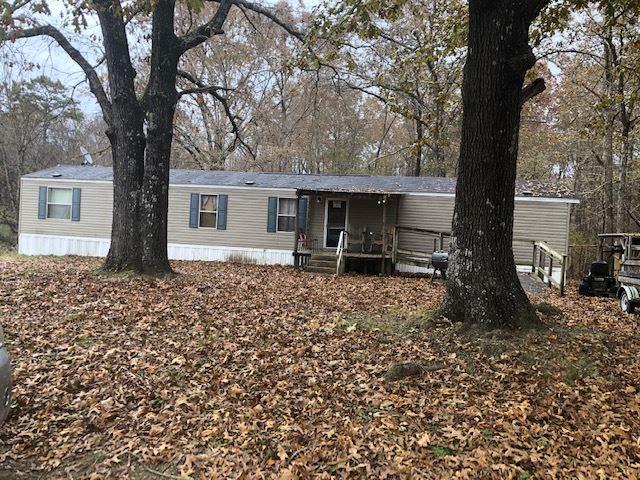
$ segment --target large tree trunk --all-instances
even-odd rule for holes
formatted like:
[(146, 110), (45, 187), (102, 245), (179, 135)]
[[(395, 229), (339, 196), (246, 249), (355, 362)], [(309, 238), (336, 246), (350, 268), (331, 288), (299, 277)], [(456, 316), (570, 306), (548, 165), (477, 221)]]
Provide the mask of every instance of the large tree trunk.
[(140, 271), (142, 267), (142, 238), (140, 232), (140, 199), (143, 176), (145, 141), (143, 127), (143, 113), (135, 94), (134, 79), (136, 74), (131, 63), (124, 22), (119, 13), (114, 13), (114, 5), (108, 1), (97, 4), (97, 10), (103, 34), (110, 89), (113, 93), (111, 125), (107, 133), (112, 148), (113, 166), (113, 216), (110, 249), (103, 268), (113, 271), (131, 270)]
[(178, 40), (173, 31), (174, 17), (174, 2), (170, 0), (158, 0), (153, 16), (151, 65), (149, 82), (144, 97), (146, 112), (147, 140), (144, 162), (144, 177), (142, 189), (141, 221), (143, 242), (142, 261), (142, 272), (149, 274), (171, 273), (167, 250), (168, 200), (170, 161), (173, 134), (173, 120), (178, 97), (175, 87), (178, 61), (180, 56)]
[(489, 328), (504, 327), (517, 328), (541, 324), (519, 282), (512, 250), (513, 221), (516, 166), (521, 108), (524, 100), (523, 84), (526, 71), (536, 62), (528, 43), (528, 28), (538, 12), (529, 6), (532, 2), (508, 0), (470, 0), (468, 51), (463, 80), (463, 121), (452, 235), (451, 253), (448, 272), (447, 291), (441, 313), (452, 320), (483, 324)]

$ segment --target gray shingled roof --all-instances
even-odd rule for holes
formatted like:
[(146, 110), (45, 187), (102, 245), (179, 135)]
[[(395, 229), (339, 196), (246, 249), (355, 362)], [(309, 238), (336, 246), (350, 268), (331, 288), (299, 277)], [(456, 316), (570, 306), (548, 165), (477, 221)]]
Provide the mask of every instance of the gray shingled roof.
[[(388, 176), (304, 174), (217, 171), (188, 170), (171, 169), (170, 183), (176, 185), (253, 186), (259, 188), (296, 189), (308, 191), (321, 191), (363, 193), (387, 193), (391, 194), (414, 193), (436, 193), (453, 194), (455, 190), (455, 178)], [(24, 178), (53, 178), (86, 181), (112, 181), (112, 168), (101, 166), (82, 166), (60, 165), (48, 169), (24, 175)], [(531, 181), (518, 181), (516, 187), (516, 195), (520, 196), (524, 195), (536, 197), (559, 198), (573, 198), (572, 192), (563, 184), (549, 184)]]

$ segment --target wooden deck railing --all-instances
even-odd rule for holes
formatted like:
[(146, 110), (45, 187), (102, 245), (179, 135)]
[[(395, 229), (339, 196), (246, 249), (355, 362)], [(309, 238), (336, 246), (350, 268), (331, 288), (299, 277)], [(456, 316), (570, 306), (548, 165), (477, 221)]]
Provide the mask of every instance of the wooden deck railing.
[[(549, 285), (554, 285), (559, 288), (561, 297), (563, 297), (566, 280), (567, 260), (568, 256), (559, 253), (550, 247), (544, 242), (534, 242), (533, 264), (532, 269), (533, 274)], [(557, 281), (553, 275), (554, 266), (560, 268), (560, 277)]]
[[(450, 232), (430, 229), (424, 229), (415, 227), (401, 226), (395, 226), (393, 234), (393, 238), (392, 253), (393, 263), (404, 263), (416, 266), (427, 267), (430, 265), (432, 252), (436, 250), (444, 250), (445, 246), (445, 238), (450, 237)], [(399, 248), (400, 237), (403, 233), (416, 235), (421, 240), (417, 240), (427, 249), (432, 240), (433, 243), (431, 251)]]

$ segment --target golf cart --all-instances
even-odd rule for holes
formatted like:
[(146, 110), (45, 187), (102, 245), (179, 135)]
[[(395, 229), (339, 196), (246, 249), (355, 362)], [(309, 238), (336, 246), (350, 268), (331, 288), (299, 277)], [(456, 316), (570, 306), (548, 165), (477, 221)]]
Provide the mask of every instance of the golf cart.
[(584, 278), (580, 286), (580, 293), (587, 294), (599, 294), (616, 297), (619, 301), (620, 307), (624, 312), (633, 313), (640, 307), (640, 233), (608, 233), (598, 235), (600, 243), (600, 261), (592, 263), (590, 274)]

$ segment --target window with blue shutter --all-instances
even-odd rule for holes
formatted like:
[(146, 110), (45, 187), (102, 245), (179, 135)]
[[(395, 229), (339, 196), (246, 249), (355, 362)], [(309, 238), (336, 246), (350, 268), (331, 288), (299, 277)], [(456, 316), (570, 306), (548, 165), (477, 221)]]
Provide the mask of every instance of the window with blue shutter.
[(197, 193), (191, 193), (190, 199), (189, 228), (198, 228), (199, 224), (199, 219), (200, 195)]
[(227, 219), (227, 215), (228, 195), (218, 195), (217, 214), (217, 230), (226, 230)]
[(47, 219), (47, 187), (42, 185), (39, 189), (38, 213), (38, 219)]
[(72, 206), (71, 221), (80, 221), (80, 217), (81, 195), (81, 188), (73, 188), (72, 199)]
[(267, 231), (272, 233), (276, 233), (277, 222), (278, 198), (279, 197), (268, 197), (268, 212)]

